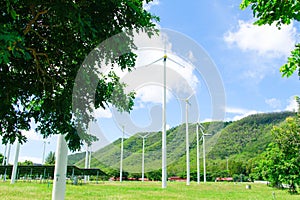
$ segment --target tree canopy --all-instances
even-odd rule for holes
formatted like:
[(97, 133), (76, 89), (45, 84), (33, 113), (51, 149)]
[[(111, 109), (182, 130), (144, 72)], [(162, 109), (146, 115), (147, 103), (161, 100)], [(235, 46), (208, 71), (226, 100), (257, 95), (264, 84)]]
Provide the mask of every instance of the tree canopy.
[(269, 181), (273, 186), (282, 187), (283, 183), (289, 185), (289, 190), (292, 194), (297, 192), (296, 187), (300, 185), (300, 177), (299, 173), (300, 167), (300, 117), (300, 104), (299, 97), (295, 97), (298, 104), (298, 112), (296, 116), (286, 118), (285, 122), (278, 126), (274, 126), (272, 130), (273, 142), (269, 146), (266, 152), (263, 153), (262, 159), (258, 161), (258, 166), (256, 170), (256, 176), (261, 177)]
[[(156, 32), (155, 23), (159, 19), (143, 9), (143, 0), (111, 0), (107, 1), (99, 0), (29, 0), (5, 0), (0, 2), (0, 85), (0, 134), (3, 139), (3, 143), (13, 143), (17, 138), (21, 143), (26, 141), (26, 137), (22, 135), (21, 130), (30, 130), (31, 120), (37, 124), (37, 130), (45, 137), (55, 134), (66, 134), (66, 139), (71, 150), (78, 150), (83, 142), (76, 127), (81, 119), (74, 119), (74, 111), (72, 111), (72, 95), (77, 73), (86, 56), (100, 43), (110, 37), (123, 32), (127, 42), (121, 41), (108, 54), (102, 54), (103, 58), (113, 63), (112, 67), (119, 67), (123, 70), (131, 70), (134, 66), (136, 56), (130, 51), (135, 47), (132, 39), (133, 29), (146, 32), (150, 36)], [(108, 103), (114, 104), (119, 110), (126, 111), (132, 110), (134, 93), (124, 94), (124, 86), (115, 73), (111, 72), (98, 82), (94, 105), (87, 104), (87, 115), (92, 106), (106, 108)], [(123, 104), (111, 98), (116, 87), (122, 98)], [(115, 52), (125, 48), (128, 53), (119, 55)], [(86, 131), (86, 123), (81, 132)], [(116, 54), (116, 56), (109, 55)]]
[(55, 152), (50, 151), (45, 160), (45, 164), (48, 165), (54, 165), (55, 163)]
[(33, 166), (34, 165), (32, 161), (28, 160), (23, 161), (25, 162), (18, 162), (18, 165), (27, 166)]
[(300, 149), (300, 136), (299, 134), (300, 130), (300, 126), (299, 119), (290, 117), (281, 126), (273, 127), (273, 133), (275, 142), (271, 144), (266, 152), (265, 151), (264, 158), (260, 162), (258, 172), (264, 178), (269, 181), (273, 186), (277, 186), (282, 187), (282, 184), (288, 184), (289, 186), (290, 192), (294, 193), (297, 191), (296, 186), (300, 184), (300, 177), (299, 173), (300, 167), (300, 159), (299, 155)]
[[(240, 6), (242, 10), (250, 6), (253, 11), (253, 16), (258, 19), (254, 24), (260, 25), (271, 24), (275, 23), (280, 30), (281, 25), (289, 24), (293, 21), (300, 21), (300, 2), (293, 0), (243, 0)], [(283, 65), (280, 69), (282, 76), (287, 77), (291, 76), (297, 69), (299, 78), (300, 76), (300, 44), (298, 43), (295, 47), (287, 61), (287, 63)]]

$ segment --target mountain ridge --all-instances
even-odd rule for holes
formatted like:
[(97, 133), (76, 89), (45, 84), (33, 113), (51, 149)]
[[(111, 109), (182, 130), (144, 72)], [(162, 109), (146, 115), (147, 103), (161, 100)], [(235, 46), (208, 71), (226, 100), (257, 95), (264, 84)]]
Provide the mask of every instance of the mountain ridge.
[[(222, 171), (224, 168), (224, 162), (229, 158), (232, 165), (234, 163), (244, 169), (239, 171), (231, 169), (228, 175), (233, 175), (233, 173), (248, 173), (245, 169), (249, 160), (258, 156), (267, 148), (268, 144), (272, 141), (272, 137), (270, 131), (274, 125), (278, 125), (288, 117), (296, 114), (292, 112), (276, 112), (272, 113), (262, 113), (248, 116), (242, 119), (232, 122), (207, 122), (203, 123), (205, 134), (212, 134), (206, 138), (207, 160), (207, 172), (212, 174), (216, 171)], [(169, 175), (174, 175), (184, 177), (186, 165), (185, 154), (185, 123), (167, 130), (167, 159)], [(120, 154), (121, 140), (120, 138), (109, 145), (93, 153), (91, 165), (92, 168), (99, 168), (109, 174), (117, 176), (120, 164)], [(123, 170), (130, 174), (141, 174), (142, 152), (142, 138), (136, 132), (136, 134), (124, 140)], [(145, 140), (145, 172), (155, 171), (159, 172), (161, 168), (161, 132), (152, 132)], [(196, 123), (189, 123), (190, 160), (191, 172), (196, 170)], [(84, 167), (84, 158), (74, 164), (80, 167)], [(203, 157), (202, 152), (202, 140), (200, 143), (200, 156)], [(199, 129), (200, 138), (201, 133)]]

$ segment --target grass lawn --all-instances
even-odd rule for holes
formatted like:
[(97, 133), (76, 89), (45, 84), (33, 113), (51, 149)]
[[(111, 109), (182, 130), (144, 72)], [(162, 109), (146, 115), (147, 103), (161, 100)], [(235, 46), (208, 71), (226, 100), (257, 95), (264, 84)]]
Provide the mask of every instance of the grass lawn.
[[(125, 199), (131, 200), (138, 199), (150, 199), (155, 200), (160, 199), (169, 200), (180, 199), (184, 200), (207, 199), (224, 199), (232, 200), (236, 199), (241, 200), (253, 200), (257, 199), (266, 200), (278, 199), (279, 200), (300, 199), (300, 195), (291, 195), (285, 190), (278, 190), (267, 186), (263, 184), (243, 183), (200, 183), (199, 185), (193, 181), (190, 186), (186, 186), (185, 183), (179, 182), (168, 182), (168, 185), (166, 189), (161, 189), (161, 182), (102, 182), (98, 184), (68, 185), (67, 184), (66, 199), (76, 199), (81, 200), (86, 199), (90, 200), (99, 199), (112, 199), (110, 200)], [(21, 200), (28, 199), (33, 200), (42, 199), (44, 200), (51, 199), (52, 184), (34, 182), (24, 182), (20, 181), (12, 185), (11, 185), (9, 181), (5, 182), (0, 181), (0, 195), (2, 200)], [(251, 184), (251, 189), (246, 189), (247, 184)]]

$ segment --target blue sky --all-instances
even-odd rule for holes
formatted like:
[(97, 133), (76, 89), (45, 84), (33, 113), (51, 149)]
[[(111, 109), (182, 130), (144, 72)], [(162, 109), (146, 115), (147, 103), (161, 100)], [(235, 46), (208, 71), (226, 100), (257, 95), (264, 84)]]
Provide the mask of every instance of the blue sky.
[[(294, 95), (299, 95), (299, 79), (296, 74), (289, 78), (282, 78), (278, 68), (286, 62), (287, 57), (294, 44), (298, 42), (299, 24), (295, 22), (288, 26), (283, 26), (279, 32), (274, 26), (266, 26), (260, 27), (252, 25), (254, 21), (251, 10), (240, 11), (239, 6), (241, 0), (230, 0), (226, 1), (216, 0), (205, 0), (201, 1), (195, 0), (184, 1), (176, 0), (156, 0), (148, 9), (160, 17), (159, 27), (174, 30), (196, 42), (208, 55), (215, 64), (223, 83), (226, 99), (224, 120), (236, 120), (253, 113), (292, 110), (296, 108), (296, 103), (292, 100)], [(139, 128), (133, 129), (131, 125), (125, 125), (125, 132), (129, 135), (135, 134), (135, 131), (143, 131), (160, 130), (161, 110), (161, 92), (156, 93), (162, 89), (159, 85), (153, 88), (140, 87), (137, 96), (135, 108), (126, 118)], [(211, 97), (205, 84), (204, 78), (185, 67), (182, 73), (184, 78), (195, 93), (194, 97), (191, 101), (189, 121), (194, 123), (199, 117), (201, 121), (208, 121), (212, 119), (210, 108)], [(93, 125), (91, 129), (97, 131), (101, 130), (107, 142), (111, 141), (121, 136), (122, 121), (119, 115), (111, 110), (97, 111), (98, 123)], [(185, 104), (177, 98), (185, 98), (186, 96), (174, 95), (171, 91), (168, 95), (167, 110), (167, 126), (172, 127), (184, 122)], [(20, 161), (27, 159), (40, 163), (42, 158), (43, 140), (35, 133), (31, 131), (26, 133), (29, 139), (28, 143), (21, 146)], [(56, 145), (56, 137), (47, 139), (46, 154), (50, 151), (55, 151)], [(10, 156), (10, 163), (12, 163), (14, 155), (14, 144)], [(4, 146), (0, 146), (0, 152), (4, 153)], [(181, 62), (176, 56), (172, 56), (174, 60)], [(155, 126), (149, 128), (149, 124), (154, 124)], [(95, 144), (94, 150), (100, 146)], [(149, 58), (155, 59), (155, 55)]]

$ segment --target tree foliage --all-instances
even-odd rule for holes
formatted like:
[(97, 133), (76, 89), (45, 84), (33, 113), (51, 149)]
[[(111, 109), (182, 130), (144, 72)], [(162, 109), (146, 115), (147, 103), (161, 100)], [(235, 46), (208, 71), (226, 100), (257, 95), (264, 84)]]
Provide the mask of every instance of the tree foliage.
[[(272, 134), (274, 138), (274, 142), (270, 144), (268, 149), (264, 154), (262, 161), (260, 161), (258, 166), (255, 171), (258, 177), (262, 177), (269, 181), (273, 186), (282, 187), (283, 184), (289, 184), (289, 191), (293, 193), (297, 192), (296, 187), (300, 185), (300, 173), (299, 175), (300, 167), (300, 111), (295, 117), (288, 117), (284, 123), (279, 126), (275, 126), (272, 130)], [(300, 107), (299, 97), (296, 97), (299, 107)]]
[(272, 126), (283, 121), (288, 116), (294, 115), (294, 113), (288, 112), (278, 112), (274, 113), (263, 113), (259, 114), (251, 115), (235, 122), (230, 124), (223, 129), (221, 131), (220, 137), (218, 138), (216, 143), (212, 149), (208, 154), (208, 157), (214, 159), (218, 158), (225, 159), (225, 157), (237, 154), (243, 155), (247, 152), (246, 159), (248, 159), (256, 155), (262, 153), (266, 149), (268, 144), (272, 141), (272, 137), (270, 133)]
[(45, 164), (48, 165), (54, 165), (55, 163), (55, 152), (50, 151), (48, 155), (45, 160)]
[[(293, 21), (300, 21), (300, 2), (293, 0), (243, 0), (240, 6), (242, 10), (248, 7), (252, 8), (254, 17), (259, 19), (254, 24), (261, 25), (270, 24), (276, 23), (276, 26), (280, 29), (281, 25), (285, 24), (289, 24)], [(283, 65), (280, 69), (282, 76), (287, 77), (291, 76), (297, 69), (299, 78), (300, 76), (300, 44), (298, 43), (295, 47), (287, 61), (287, 63)]]
[(24, 162), (18, 162), (18, 165), (27, 166), (33, 166), (33, 162), (29, 160), (25, 160)]
[(0, 163), (2, 164), (4, 158), (3, 154), (0, 153)]
[[(74, 119), (74, 111), (72, 111), (72, 95), (77, 73), (86, 56), (100, 43), (110, 37), (123, 32), (125, 38), (107, 52), (100, 55), (102, 60), (113, 63), (112, 69), (117, 66), (124, 70), (131, 70), (134, 66), (136, 56), (130, 51), (135, 48), (132, 38), (134, 29), (147, 32), (150, 37), (156, 31), (154, 22), (159, 19), (143, 9), (143, 0), (130, 1), (124, 0), (111, 0), (107, 1), (99, 0), (55, 0), (51, 1), (45, 0), (2, 0), (0, 4), (0, 85), (0, 133), (4, 143), (13, 143), (17, 138), (22, 144), (27, 138), (21, 134), (21, 130), (29, 130), (31, 120), (38, 124), (37, 129), (45, 137), (55, 134), (65, 134), (70, 150), (79, 150), (82, 141), (79, 135), (86, 131), (87, 123), (80, 129), (76, 128), (81, 118)], [(96, 95), (91, 97), (83, 97), (95, 99), (95, 105), (86, 104), (83, 116), (88, 116), (92, 106), (106, 108), (108, 103), (114, 104), (117, 108), (123, 111), (128, 111), (133, 107), (134, 93), (125, 94), (123, 90), (125, 86), (113, 72), (99, 80)], [(118, 101), (111, 97), (116, 93), (120, 95)], [(120, 50), (128, 52), (118, 56)], [(84, 82), (89, 82), (91, 78), (87, 77)]]

